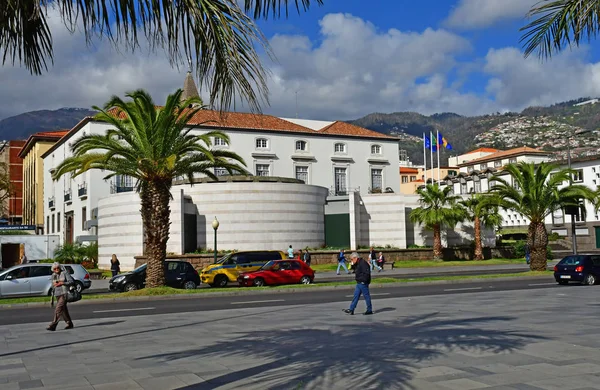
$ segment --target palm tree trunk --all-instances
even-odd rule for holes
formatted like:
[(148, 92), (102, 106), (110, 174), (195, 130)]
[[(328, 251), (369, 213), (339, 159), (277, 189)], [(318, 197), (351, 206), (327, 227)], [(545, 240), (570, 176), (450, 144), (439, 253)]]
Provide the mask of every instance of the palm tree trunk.
[(441, 228), (439, 224), (437, 224), (433, 226), (433, 252), (434, 258), (435, 260), (439, 260), (443, 258), (442, 248), (441, 237)]
[(528, 236), (527, 243), (530, 249), (530, 270), (535, 271), (545, 271), (547, 268), (547, 255), (548, 235), (544, 222), (531, 222), (528, 229)]
[(474, 260), (482, 260), (484, 259), (482, 246), (481, 231), (481, 224), (479, 216), (475, 216), (474, 221), (474, 240), (475, 244), (474, 255)]
[(142, 183), (142, 189), (140, 193), (141, 201), (141, 212), (143, 221), (146, 244), (145, 253), (147, 260), (146, 283), (146, 287), (159, 287), (165, 285), (164, 268), (164, 261), (166, 257), (166, 247), (169, 236), (170, 216), (170, 209), (169, 205), (170, 197), (170, 182), (157, 182)]

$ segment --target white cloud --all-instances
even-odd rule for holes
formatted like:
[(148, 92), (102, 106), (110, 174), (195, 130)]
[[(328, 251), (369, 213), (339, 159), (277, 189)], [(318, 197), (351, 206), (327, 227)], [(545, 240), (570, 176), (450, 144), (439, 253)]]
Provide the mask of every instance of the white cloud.
[(514, 47), (499, 49), (493, 49), (488, 52), (485, 65), (483, 70), (491, 77), (487, 84), (487, 93), (494, 98), (499, 111), (508, 110), (516, 111), (528, 106), (548, 105), (558, 102), (588, 96), (600, 96), (600, 63), (586, 63), (586, 48), (563, 52), (553, 57), (550, 61), (542, 62), (536, 58), (523, 58), (523, 53)]
[(470, 29), (487, 27), (506, 20), (524, 18), (531, 8), (541, 0), (461, 0), (458, 4), (452, 11), (444, 23), (451, 27), (461, 29)]

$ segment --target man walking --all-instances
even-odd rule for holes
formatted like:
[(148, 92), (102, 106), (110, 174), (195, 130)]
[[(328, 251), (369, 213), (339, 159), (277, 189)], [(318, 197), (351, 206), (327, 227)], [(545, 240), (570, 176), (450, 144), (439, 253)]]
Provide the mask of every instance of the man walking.
[(311, 256), (308, 247), (306, 247), (303, 259), (306, 264), (310, 267), (311, 263)]
[(350, 272), (346, 266), (346, 261), (344, 249), (340, 249), (340, 251), (338, 254), (338, 266), (336, 272), (337, 275), (340, 275), (340, 267), (342, 267), (348, 275)]
[(351, 261), (355, 268), (355, 279), (357, 283), (356, 285), (353, 299), (350, 305), (349, 309), (344, 310), (345, 313), (353, 315), (361, 295), (363, 295), (366, 303), (367, 309), (364, 315), (371, 315), (373, 314), (370, 296), (369, 287), (371, 280), (371, 272), (369, 264), (364, 260), (359, 257), (357, 252), (353, 252), (351, 256)]

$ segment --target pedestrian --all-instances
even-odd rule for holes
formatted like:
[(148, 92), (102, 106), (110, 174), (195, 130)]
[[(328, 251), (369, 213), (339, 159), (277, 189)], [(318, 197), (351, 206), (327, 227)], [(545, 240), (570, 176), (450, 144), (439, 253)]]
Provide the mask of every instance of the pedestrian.
[(294, 258), (294, 252), (292, 246), (293, 245), (290, 245), (287, 251), (288, 255), (289, 260)]
[(338, 255), (338, 263), (337, 272), (336, 270), (337, 275), (340, 275), (340, 267), (341, 267), (345, 270), (347, 274), (350, 274), (351, 273), (346, 266), (346, 261), (344, 249), (340, 249), (340, 251)]
[(378, 258), (377, 260), (377, 264), (380, 268), (380, 270), (383, 270), (384, 268), (385, 260), (384, 256), (382, 252), (379, 252)]
[(353, 315), (358, 303), (360, 296), (363, 295), (366, 303), (366, 310), (363, 315), (371, 315), (373, 314), (370, 296), (369, 287), (371, 280), (371, 271), (367, 262), (360, 258), (357, 252), (353, 252), (351, 256), (351, 261), (355, 266), (355, 279), (357, 283), (355, 289), (354, 296), (349, 308), (344, 310), (345, 313)]
[(524, 247), (525, 253), (526, 263), (529, 264), (531, 259), (529, 245), (527, 244), (526, 243)]
[(111, 261), (111, 267), (112, 277), (114, 277), (119, 274), (120, 270), (120, 263), (116, 255), (114, 254), (112, 254)]
[(27, 257), (24, 251), (23, 254), (20, 260), (21, 262), (21, 264), (27, 264), (29, 262)]
[(375, 267), (377, 267), (379, 272), (383, 269), (377, 265), (377, 255), (375, 251), (373, 246), (371, 246), (370, 249), (369, 256), (370, 270), (373, 271)]
[(306, 247), (305, 250), (304, 257), (303, 259), (306, 264), (310, 267), (311, 263), (311, 256), (308, 247)]
[(298, 253), (298, 256), (296, 260), (300, 260), (299, 261), (303, 260), (303, 252), (301, 248)]
[(62, 270), (60, 264), (56, 261), (52, 265), (53, 302), (55, 297), (57, 299), (54, 316), (52, 323), (46, 329), (50, 331), (55, 331), (57, 325), (61, 318), (64, 320), (67, 325), (64, 329), (71, 329), (74, 327), (67, 306), (67, 295), (69, 286), (70, 276), (67, 276), (66, 271)]

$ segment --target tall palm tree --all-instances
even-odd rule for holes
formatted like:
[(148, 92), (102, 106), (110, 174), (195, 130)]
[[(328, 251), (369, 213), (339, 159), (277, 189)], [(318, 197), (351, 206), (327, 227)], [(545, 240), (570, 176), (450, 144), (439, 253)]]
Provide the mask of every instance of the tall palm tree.
[(596, 0), (544, 0), (537, 3), (528, 13), (528, 17), (536, 18), (520, 30), (525, 32), (521, 39), (524, 43), (525, 55), (528, 56), (537, 50), (540, 57), (546, 58), (568, 46), (574, 45), (578, 46), (582, 40), (589, 40), (597, 35), (600, 29), (600, 2)]
[(421, 206), (411, 211), (410, 218), (413, 223), (421, 223), (428, 229), (433, 231), (433, 249), (434, 259), (442, 259), (442, 252), (441, 231), (442, 227), (453, 227), (464, 218), (464, 211), (459, 203), (460, 197), (453, 195), (451, 185), (441, 189), (438, 184), (429, 184), (424, 187), (418, 188), (417, 193), (420, 197), (419, 202)]
[(547, 255), (548, 235), (544, 221), (546, 217), (555, 211), (570, 206), (578, 206), (582, 200), (596, 201), (594, 191), (583, 185), (572, 184), (572, 177), (573, 171), (569, 169), (562, 169), (557, 165), (546, 163), (537, 164), (521, 162), (517, 164), (510, 164), (505, 169), (511, 177), (507, 180), (502, 174), (495, 175), (492, 179), (497, 183), (491, 191), (497, 195), (498, 205), (504, 209), (511, 210), (524, 216), (530, 221), (527, 236), (527, 244), (530, 249), (531, 259), (530, 270), (541, 271), (546, 270), (547, 264)]
[(489, 195), (480, 194), (476, 194), (468, 198), (464, 199), (460, 202), (465, 211), (466, 220), (473, 221), (474, 229), (474, 244), (475, 242), (474, 257), (475, 260), (483, 260), (482, 227), (495, 228), (500, 226), (502, 222), (502, 217), (499, 211), (498, 202), (492, 199)]
[(107, 38), (114, 44), (132, 51), (140, 47), (140, 36), (146, 39), (149, 50), (164, 49), (172, 64), (187, 64), (187, 58), (194, 58), (198, 77), (209, 85), (211, 106), (218, 102), (223, 110), (227, 109), (233, 102), (237, 93), (255, 109), (260, 109), (261, 100), (267, 102), (266, 74), (255, 48), (261, 47), (271, 54), (268, 42), (253, 20), (259, 18), (280, 17), (282, 10), (287, 15), (292, 2), (298, 11), (306, 10), (313, 4), (321, 5), (324, 0), (198, 0), (188, 1), (152, 0), (2, 0), (0, 7), (0, 54), (3, 63), (7, 61), (22, 63), (32, 74), (39, 74), (48, 69), (48, 62), (53, 62), (52, 32), (48, 20), (49, 8), (56, 10), (68, 31), (83, 31), (89, 44), (93, 43), (95, 39)]
[(214, 130), (200, 135), (193, 134), (187, 124), (202, 107), (200, 98), (193, 98), (181, 101), (182, 89), (168, 96), (164, 107), (157, 107), (148, 93), (142, 90), (137, 90), (126, 95), (133, 100), (125, 101), (115, 95), (105, 104), (104, 109), (93, 107), (100, 111), (95, 118), (113, 126), (105, 135), (93, 134), (84, 135), (72, 144), (73, 156), (66, 159), (58, 166), (54, 176), (55, 180), (70, 171), (74, 177), (94, 168), (107, 171), (106, 179), (119, 175), (126, 175), (137, 180), (136, 187), (141, 199), (141, 212), (146, 240), (146, 255), (148, 260), (147, 279), (148, 288), (164, 285), (164, 273), (163, 262), (166, 256), (166, 247), (169, 236), (171, 186), (174, 178), (185, 176), (191, 181), (195, 175), (205, 175), (214, 179), (213, 168), (225, 168), (231, 173), (235, 171), (245, 172), (243, 159), (233, 152), (222, 150), (211, 150), (212, 138), (219, 138), (229, 143), (228, 135)]

